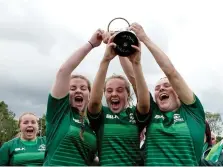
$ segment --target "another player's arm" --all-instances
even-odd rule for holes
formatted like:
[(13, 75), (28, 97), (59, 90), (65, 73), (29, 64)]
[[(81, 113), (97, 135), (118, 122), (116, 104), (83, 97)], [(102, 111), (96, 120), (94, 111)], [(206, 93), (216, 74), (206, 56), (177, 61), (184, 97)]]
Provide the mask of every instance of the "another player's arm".
[(122, 67), (124, 72), (132, 86), (135, 94), (137, 98), (137, 94), (136, 83), (134, 73), (132, 65), (128, 58), (119, 56), (120, 63)]
[(101, 110), (102, 105), (101, 103), (104, 89), (104, 85), (106, 76), (110, 61), (116, 56), (116, 55), (113, 48), (115, 45), (112, 41), (114, 37), (115, 36), (110, 37), (110, 38), (106, 47), (106, 52), (105, 50), (104, 56), (100, 64), (99, 69), (97, 73), (92, 87), (89, 104), (88, 105), (88, 111), (92, 114), (96, 114), (100, 112)]
[(131, 46), (136, 49), (136, 52), (134, 53), (128, 57), (131, 63), (132, 63), (133, 71), (135, 77), (135, 81), (137, 93), (137, 110), (142, 114), (147, 114), (149, 113), (150, 105), (150, 98), (149, 94), (150, 94), (144, 77), (141, 64), (141, 44), (139, 41), (139, 46)]
[(59, 99), (67, 95), (69, 91), (69, 83), (71, 74), (73, 71), (81, 62), (85, 57), (92, 49), (94, 47), (96, 47), (100, 45), (102, 41), (102, 33), (104, 33), (100, 30), (97, 30), (92, 36), (90, 40), (85, 44), (74, 52), (60, 68), (56, 76), (56, 80), (53, 86), (51, 93), (52, 96)]
[(182, 102), (186, 104), (192, 104), (194, 101), (194, 95), (192, 91), (188, 86), (186, 82), (185, 82), (183, 78), (175, 68), (170, 60), (166, 54), (155, 44), (152, 41), (146, 34), (143, 29), (139, 24), (135, 23), (133, 23), (130, 28), (131, 30), (135, 32), (137, 36), (146, 46), (152, 54), (157, 63), (160, 67), (167, 77), (173, 88), (176, 92)]

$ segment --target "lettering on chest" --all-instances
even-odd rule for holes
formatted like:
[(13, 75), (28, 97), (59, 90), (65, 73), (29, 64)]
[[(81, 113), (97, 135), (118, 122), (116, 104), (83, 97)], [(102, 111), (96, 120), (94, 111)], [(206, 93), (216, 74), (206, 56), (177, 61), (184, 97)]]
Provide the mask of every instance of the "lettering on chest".
[(18, 147), (17, 149), (16, 147), (14, 151), (16, 152), (20, 151), (24, 151), (27, 150), (23, 147)]
[(120, 118), (116, 115), (114, 115), (106, 114), (106, 118), (109, 119), (118, 119)]
[(73, 118), (73, 121), (80, 124), (81, 123), (80, 120)]
[(157, 115), (153, 118), (157, 119), (161, 119), (164, 120), (164, 116), (162, 115)]
[(174, 114), (174, 123), (179, 122), (184, 122), (184, 119), (179, 115), (181, 114)]
[[(134, 124), (136, 123), (135, 119), (132, 112), (131, 114), (130, 112), (129, 118), (128, 116), (127, 120), (124, 118), (125, 119), (121, 118), (123, 119), (121, 120), (125, 120), (131, 123)], [(116, 115), (106, 114), (106, 119), (113, 119), (111, 120), (118, 119), (119, 120), (120, 119), (119, 116)]]
[[(78, 119), (73, 118), (73, 120), (75, 123), (82, 124), (82, 122)], [(87, 118), (84, 122), (84, 124), (89, 124), (89, 122)]]
[[(29, 148), (28, 150), (24, 147), (17, 147), (17, 149), (16, 147), (14, 151), (17, 152), (23, 152), (27, 150), (28, 152)], [(46, 149), (46, 148), (45, 144), (41, 144), (38, 148), (37, 146), (37, 151), (45, 151)]]
[[(180, 122), (184, 122), (184, 119), (179, 115), (181, 114), (175, 114), (173, 115), (174, 123)], [(166, 118), (162, 115), (157, 115), (153, 118), (157, 119), (161, 119), (163, 120)]]

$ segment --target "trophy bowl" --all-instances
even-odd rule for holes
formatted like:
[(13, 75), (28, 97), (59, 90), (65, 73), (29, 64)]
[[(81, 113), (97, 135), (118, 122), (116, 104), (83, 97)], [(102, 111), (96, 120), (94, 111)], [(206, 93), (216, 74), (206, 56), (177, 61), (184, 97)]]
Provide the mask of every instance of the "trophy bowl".
[[(113, 40), (113, 41), (116, 45), (116, 47), (114, 49), (117, 55), (121, 56), (126, 57), (132, 54), (137, 50), (130, 45), (133, 45), (138, 46), (139, 42), (137, 37), (136, 36), (133, 32), (126, 29), (126, 30), (115, 31), (115, 35), (116, 34)], [(129, 22), (125, 19), (120, 17), (112, 19), (108, 25), (108, 32), (110, 32), (110, 26), (112, 22), (118, 19), (121, 19), (128, 23), (129, 28), (130, 26)]]

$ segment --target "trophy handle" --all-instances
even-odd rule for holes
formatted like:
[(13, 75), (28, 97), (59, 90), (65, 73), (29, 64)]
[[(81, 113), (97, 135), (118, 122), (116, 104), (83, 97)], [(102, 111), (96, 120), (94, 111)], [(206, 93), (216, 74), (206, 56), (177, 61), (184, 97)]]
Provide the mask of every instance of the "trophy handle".
[(112, 19), (108, 25), (107, 30), (109, 33), (109, 29), (110, 25), (114, 20), (121, 19), (125, 21), (126, 21), (130, 28), (130, 24), (125, 18), (119, 17)]

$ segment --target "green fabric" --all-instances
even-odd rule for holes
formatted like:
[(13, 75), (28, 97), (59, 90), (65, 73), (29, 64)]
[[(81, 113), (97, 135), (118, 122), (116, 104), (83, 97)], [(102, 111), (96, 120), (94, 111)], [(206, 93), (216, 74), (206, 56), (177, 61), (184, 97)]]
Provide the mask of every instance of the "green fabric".
[(45, 147), (46, 141), (45, 137), (37, 137), (37, 139), (35, 143), (32, 142), (34, 141), (27, 141), (25, 142), (20, 140), (22, 139), (18, 138), (15, 138), (3, 144), (1, 148), (0, 149), (0, 166), (42, 166), (44, 157)]
[(26, 145), (33, 145), (37, 144), (37, 139), (33, 140), (34, 141), (30, 141), (22, 140), (21, 138), (21, 142)]
[(49, 95), (47, 108), (46, 119), (46, 135), (47, 139), (46, 152), (46, 157), (44, 162), (44, 166), (84, 166), (89, 165), (92, 163), (96, 153), (97, 148), (96, 141), (96, 136), (90, 127), (87, 117), (84, 122), (85, 127), (85, 131), (83, 135), (84, 140), (81, 139), (80, 135), (81, 125), (80, 121), (80, 116), (77, 110), (73, 110), (70, 106), (69, 101), (69, 95), (61, 99), (57, 99)]
[(142, 157), (140, 153), (140, 148), (139, 133), (141, 129), (137, 123), (136, 124), (136, 119), (135, 115), (136, 109), (135, 107), (129, 108), (126, 109), (117, 114), (112, 113), (112, 111), (107, 107), (103, 106), (101, 112), (97, 115), (93, 115), (89, 113), (88, 114), (89, 119), (92, 125), (97, 132), (99, 145), (99, 154), (100, 164), (103, 166), (136, 166), (142, 163)]
[(151, 110), (152, 114), (151, 118), (148, 123), (146, 137), (146, 159), (145, 166), (190, 166), (199, 165), (202, 154), (203, 145), (204, 141), (205, 125), (205, 117), (203, 108), (198, 98), (195, 95), (195, 101), (192, 105), (187, 105), (182, 103), (181, 107), (175, 112), (161, 112), (156, 104), (153, 100), (151, 95)]
[(223, 140), (222, 140), (219, 142), (215, 145), (214, 145), (205, 159), (205, 160), (209, 161), (216, 162), (219, 160), (220, 155), (222, 151), (223, 145)]
[(203, 154), (208, 148), (208, 144), (209, 143), (205, 142), (203, 148), (203, 152), (202, 150)]
[(205, 160), (206, 159), (202, 159), (200, 165), (201, 166), (223, 166), (223, 161), (214, 162)]

